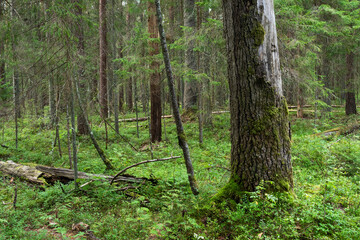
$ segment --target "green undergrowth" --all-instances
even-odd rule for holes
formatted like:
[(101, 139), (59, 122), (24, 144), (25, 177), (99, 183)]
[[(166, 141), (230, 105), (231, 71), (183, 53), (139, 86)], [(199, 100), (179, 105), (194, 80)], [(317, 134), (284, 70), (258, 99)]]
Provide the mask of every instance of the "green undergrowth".
[[(290, 203), (286, 195), (266, 193), (263, 185), (259, 185), (256, 192), (246, 194), (242, 200), (229, 206), (225, 202), (215, 205), (209, 200), (229, 181), (230, 175), (226, 168), (230, 168), (230, 136), (229, 113), (214, 116), (213, 126), (204, 129), (204, 143), (200, 145), (198, 141), (198, 127), (196, 122), (185, 123), (185, 129), (200, 191), (199, 196), (193, 196), (188, 185), (186, 171), (182, 158), (180, 159), (142, 165), (128, 170), (127, 173), (138, 177), (156, 178), (158, 183), (142, 183), (133, 185), (136, 189), (117, 191), (129, 185), (123, 184), (115, 187), (108, 184), (96, 181), (87, 185), (79, 192), (73, 192), (73, 184), (56, 183), (43, 189), (7, 176), (0, 175), (0, 239), (86, 239), (81, 233), (71, 231), (72, 225), (81, 222), (88, 224), (97, 238), (104, 239), (360, 239), (360, 181), (360, 133), (356, 131), (348, 135), (317, 136), (316, 133), (357, 122), (357, 117), (346, 118), (342, 115), (320, 120), (292, 118), (292, 154), (294, 177), (294, 192), (296, 196)], [(79, 170), (84, 172), (113, 175), (122, 169), (137, 162), (152, 158), (150, 148), (148, 122), (140, 122), (140, 138), (136, 137), (136, 123), (122, 123), (120, 129), (121, 135), (140, 151), (134, 151), (130, 145), (108, 128), (108, 146), (106, 150), (104, 125), (99, 117), (92, 117), (91, 122), (94, 134), (109, 159), (110, 158), (117, 170), (106, 171), (104, 165), (91, 144), (91, 140), (86, 136), (78, 136)], [(55, 131), (47, 128), (47, 120), (33, 117), (20, 120), (19, 126), (19, 148), (15, 150), (14, 125), (9, 122), (1, 126), (0, 143), (10, 148), (0, 147), (0, 161), (10, 160), (20, 163), (32, 163), (68, 168), (66, 121), (60, 123), (61, 158), (58, 147), (52, 148)], [(166, 140), (160, 143), (152, 144), (154, 159), (172, 156), (183, 156), (178, 144), (173, 119), (166, 119)], [(16, 211), (12, 206), (16, 185), (17, 191)], [(123, 118), (134, 117), (130, 115)]]

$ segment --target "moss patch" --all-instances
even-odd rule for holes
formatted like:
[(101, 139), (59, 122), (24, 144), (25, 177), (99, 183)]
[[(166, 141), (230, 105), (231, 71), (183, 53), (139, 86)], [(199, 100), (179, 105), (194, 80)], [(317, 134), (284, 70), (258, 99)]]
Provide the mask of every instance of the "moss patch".
[(262, 23), (257, 22), (255, 28), (252, 29), (251, 36), (253, 37), (254, 41), (254, 43), (255, 47), (259, 47), (263, 42), (265, 37), (265, 30), (261, 24)]

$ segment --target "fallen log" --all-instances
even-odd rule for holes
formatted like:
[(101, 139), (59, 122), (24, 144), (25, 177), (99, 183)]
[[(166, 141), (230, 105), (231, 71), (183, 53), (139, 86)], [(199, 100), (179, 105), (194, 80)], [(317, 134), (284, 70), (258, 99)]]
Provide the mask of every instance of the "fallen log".
[[(18, 177), (32, 183), (41, 185), (52, 184), (58, 181), (63, 183), (67, 183), (74, 180), (74, 171), (70, 169), (58, 168), (39, 165), (31, 166), (24, 165), (16, 163), (12, 161), (5, 161), (7, 162), (0, 161), (0, 171), (8, 175)], [(108, 181), (110, 182), (113, 178), (113, 176), (97, 174), (91, 174), (83, 172), (78, 172), (78, 178), (80, 179), (93, 180)], [(123, 175), (117, 177), (115, 181), (117, 182), (140, 183), (145, 180), (148, 180), (145, 178), (138, 178), (131, 176), (127, 175)]]

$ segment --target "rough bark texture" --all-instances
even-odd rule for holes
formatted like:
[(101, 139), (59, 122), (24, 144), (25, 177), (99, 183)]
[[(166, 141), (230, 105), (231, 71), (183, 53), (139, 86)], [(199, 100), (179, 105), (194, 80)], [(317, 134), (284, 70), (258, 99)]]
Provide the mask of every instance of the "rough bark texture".
[[(151, 130), (151, 142), (161, 141), (162, 134), (161, 121), (162, 110), (161, 101), (161, 82), (159, 70), (160, 64), (154, 58), (150, 65), (152, 72), (150, 75), (150, 90), (151, 112), (151, 124), (150, 122)], [(150, 56), (155, 56), (159, 54), (158, 31), (156, 20), (156, 15), (155, 17), (156, 9), (154, 2), (148, 2), (148, 29), (150, 36)]]
[[(242, 191), (254, 192), (258, 185), (264, 182), (267, 190), (285, 192), (291, 191), (293, 186), (292, 171), (290, 151), (290, 137), (287, 104), (283, 96), (279, 62), (273, 0), (223, 0), (224, 21), (228, 55), (228, 74), (230, 91), (231, 133), (231, 180), (217, 196), (221, 198), (231, 198), (237, 200)], [(267, 184), (269, 180), (275, 184)]]
[(169, 54), (166, 42), (166, 36), (164, 31), (163, 24), (161, 9), (159, 0), (155, 0), (156, 8), (156, 15), (157, 13), (159, 31), (161, 44), (164, 60), (168, 82), (169, 91), (171, 96), (171, 101), (173, 112), (174, 117), (176, 125), (179, 144), (183, 151), (188, 178), (192, 192), (195, 195), (199, 194), (197, 183), (195, 177), (191, 159), (190, 157), (190, 153), (185, 134), (181, 120), (179, 109), (174, 86), (174, 81), (171, 66)]
[[(84, 61), (85, 53), (85, 47), (84, 34), (82, 16), (82, 4), (83, 4), (82, 0), (76, 0), (75, 11), (76, 16), (78, 16), (78, 21), (77, 21), (75, 26), (76, 30), (75, 29), (75, 34), (78, 40), (78, 44), (77, 48), (79, 57), (79, 59), (78, 80), (80, 84), (80, 89), (85, 89), (85, 81), (84, 77), (85, 73)], [(85, 117), (82, 113), (81, 111), (78, 112), (77, 123), (77, 127), (78, 133), (82, 135), (86, 135), (89, 134), (88, 130), (86, 126), (86, 121)], [(85, 94), (81, 94), (82, 99), (85, 99)], [(86, 112), (86, 104), (84, 107), (84, 111)]]
[(106, 71), (107, 65), (107, 39), (106, 35), (107, 31), (106, 22), (106, 4), (107, 0), (99, 0), (99, 24), (100, 46), (100, 90), (99, 97), (101, 110), (101, 114), (102, 118), (107, 118), (108, 116), (108, 112), (107, 91), (107, 75)]
[[(184, 103), (184, 107), (185, 111), (189, 111), (197, 109), (198, 92), (198, 88), (196, 80), (190, 74), (188, 79), (185, 82)], [(185, 31), (185, 39), (190, 39), (193, 37), (196, 25), (196, 13), (195, 0), (185, 0), (184, 5), (184, 26), (190, 29)], [(196, 55), (193, 49), (195, 46), (195, 40), (190, 40), (187, 46), (185, 53), (185, 65), (188, 69), (194, 73), (197, 69)]]
[(347, 55), (346, 59), (347, 67), (346, 86), (347, 91), (346, 94), (346, 103), (345, 107), (346, 115), (357, 114), (356, 103), (355, 95), (354, 88), (355, 90), (354, 83), (354, 53), (350, 51)]

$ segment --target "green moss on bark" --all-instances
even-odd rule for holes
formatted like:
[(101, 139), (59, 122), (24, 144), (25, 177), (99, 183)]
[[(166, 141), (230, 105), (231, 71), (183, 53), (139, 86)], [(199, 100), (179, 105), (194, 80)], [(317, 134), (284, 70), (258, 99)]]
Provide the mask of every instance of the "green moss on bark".
[(256, 26), (251, 32), (252, 38), (254, 39), (254, 43), (255, 47), (259, 47), (264, 41), (265, 35), (265, 30), (261, 24), (262, 23), (257, 22), (256, 25)]

